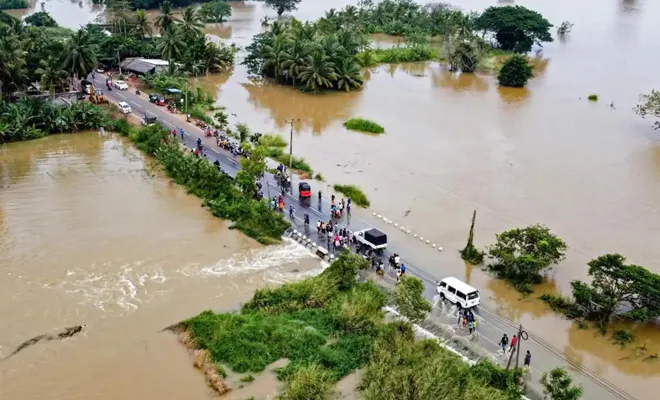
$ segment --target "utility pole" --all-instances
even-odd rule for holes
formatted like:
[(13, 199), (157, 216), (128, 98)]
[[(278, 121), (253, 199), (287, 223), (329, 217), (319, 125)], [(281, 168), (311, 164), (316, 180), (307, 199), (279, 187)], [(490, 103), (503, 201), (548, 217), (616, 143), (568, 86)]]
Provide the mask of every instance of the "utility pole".
[(285, 121), (285, 123), (290, 125), (290, 142), (289, 163), (289, 169), (291, 169), (292, 165), (292, 155), (293, 135), (293, 126), (295, 122), (299, 122), (301, 120), (299, 119), (292, 119)]
[(511, 354), (508, 361), (506, 369), (508, 372), (512, 360), (514, 351), (516, 352), (516, 358), (515, 369), (518, 369), (519, 364), (519, 360), (520, 350), (522, 340), (528, 340), (528, 334), (527, 332), (523, 330), (522, 323), (519, 327), (519, 328), (517, 336), (516, 349), (512, 350)]
[(121, 64), (121, 62), (119, 50), (117, 50), (117, 57), (119, 69), (119, 74), (122, 75)]

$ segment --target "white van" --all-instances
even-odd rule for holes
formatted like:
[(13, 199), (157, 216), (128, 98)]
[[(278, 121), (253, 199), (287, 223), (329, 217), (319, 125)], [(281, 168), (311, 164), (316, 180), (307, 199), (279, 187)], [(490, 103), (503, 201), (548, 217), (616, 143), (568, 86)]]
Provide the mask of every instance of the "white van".
[(464, 308), (468, 309), (480, 305), (480, 295), (478, 290), (454, 277), (449, 277), (443, 279), (437, 283), (436, 289), (442, 300), (446, 299), (455, 304), (460, 308)]

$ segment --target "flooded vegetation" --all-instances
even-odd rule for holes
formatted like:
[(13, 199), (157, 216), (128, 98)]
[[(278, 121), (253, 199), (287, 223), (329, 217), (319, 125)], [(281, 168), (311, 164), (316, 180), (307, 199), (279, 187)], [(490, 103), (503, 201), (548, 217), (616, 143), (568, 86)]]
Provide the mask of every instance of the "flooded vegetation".
[[(569, 357), (574, 368), (605, 380), (642, 400), (659, 384), (660, 366), (655, 360), (660, 344), (657, 325), (614, 323), (605, 335), (564, 318), (537, 298), (544, 294), (569, 296), (574, 279), (591, 283), (589, 262), (606, 253), (621, 253), (629, 259), (622, 266), (640, 265), (658, 274), (660, 253), (655, 244), (660, 218), (660, 142), (652, 120), (640, 119), (633, 111), (639, 95), (657, 88), (657, 54), (649, 51), (660, 31), (654, 17), (660, 13), (660, 6), (651, 2), (616, 0), (583, 2), (530, 0), (515, 3), (540, 12), (553, 25), (553, 41), (533, 46), (529, 59), (534, 75), (524, 88), (500, 87), (496, 76), (507, 55), (492, 54), (474, 73), (453, 72), (446, 60), (380, 65), (362, 69), (362, 89), (349, 92), (307, 93), (252, 74), (240, 63), (223, 73), (197, 77), (196, 82), (216, 97), (216, 105), (225, 107), (231, 125), (244, 121), (252, 131), (289, 137), (288, 120), (295, 119), (293, 151), (332, 184), (341, 183), (359, 186), (370, 201), (372, 210), (361, 217), (378, 227), (389, 227), (368, 213), (375, 212), (408, 228), (413, 234), (393, 230), (388, 235), (406, 246), (405, 258), (431, 276), (456, 276), (481, 290), (485, 312), (521, 324), (561, 357)], [(69, 341), (41, 343), (6, 361), (10, 372), (2, 376), (2, 385), (12, 397), (37, 398), (45, 391), (64, 398), (67, 394), (57, 380), (90, 378), (91, 371), (122, 372), (126, 364), (147, 368), (155, 362), (172, 367), (161, 375), (146, 377), (163, 395), (205, 396), (201, 376), (191, 369), (189, 356), (172, 341), (146, 333), (222, 303), (220, 309), (232, 309), (262, 283), (284, 281), (270, 270), (292, 277), (290, 260), (277, 255), (265, 270), (248, 267), (268, 255), (292, 252), (285, 244), (261, 254), (250, 239), (225, 231), (226, 225), (208, 215), (199, 204), (165, 181), (143, 175), (143, 158), (112, 139), (83, 134), (84, 139), (66, 136), (3, 147), (1, 155), (3, 242), (3, 263), (11, 273), (1, 281), (7, 292), (21, 299), (2, 310), (2, 355), (6, 355), (27, 339), (59, 327), (98, 321), (98, 326)], [(524, 298), (507, 283), (460, 259), (473, 210), (479, 210), (473, 243), (479, 249), (496, 242), (494, 234), (539, 223), (547, 226), (568, 245), (564, 260), (548, 271), (531, 296)], [(236, 61), (242, 61), (255, 34), (263, 33), (262, 20), (277, 13), (260, 2), (231, 2), (232, 14), (225, 23), (206, 25), (205, 30), (216, 42), (241, 46)], [(96, 20), (103, 8), (90, 2), (51, 1), (43, 6), (60, 25), (71, 28)], [(304, 0), (293, 14), (300, 21), (315, 20), (354, 2), (339, 0), (327, 4)], [(388, 129), (385, 135), (371, 136), (345, 130), (344, 121), (365, 115)], [(372, 49), (407, 46), (407, 38), (371, 34)], [(117, 344), (118, 358), (100, 347), (99, 361), (87, 372), (88, 353), (108, 341)], [(462, 12), (483, 11), (495, 1), (452, 1)], [(19, 265), (37, 265), (53, 274), (35, 278), (26, 287), (20, 284), (30, 274)], [(130, 367), (105, 384), (135, 383)], [(414, 233), (445, 249), (442, 253), (413, 238)], [(67, 352), (56, 363), (41, 352)], [(563, 20), (574, 24), (569, 32), (555, 33)], [(28, 372), (42, 378), (37, 385), (27, 385)], [(448, 310), (434, 310), (433, 317), (450, 319)], [(166, 377), (185, 381), (179, 385), (161, 385)], [(70, 171), (100, 174), (101, 180), (76, 172), (71, 178)], [(438, 51), (444, 48), (432, 40), (426, 45)], [(555, 309), (571, 308), (570, 304), (554, 302)], [(537, 357), (534, 368), (549, 370)], [(175, 291), (181, 295), (168, 303), (164, 300)], [(68, 361), (68, 369), (56, 369), (61, 361)], [(478, 329), (503, 330), (499, 324)], [(120, 387), (107, 397), (122, 396)], [(591, 94), (598, 94), (598, 101), (587, 101)], [(27, 12), (40, 11), (36, 3)], [(128, 161), (108, 163), (124, 156)], [(210, 282), (197, 277), (216, 277)]]

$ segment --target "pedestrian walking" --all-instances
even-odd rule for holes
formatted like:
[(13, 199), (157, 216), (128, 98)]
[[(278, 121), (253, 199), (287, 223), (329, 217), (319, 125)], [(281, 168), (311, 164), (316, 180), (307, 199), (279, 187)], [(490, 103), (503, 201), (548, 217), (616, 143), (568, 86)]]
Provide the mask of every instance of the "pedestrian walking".
[(474, 331), (474, 321), (469, 321), (468, 324), (468, 330), (470, 335), (472, 335)]
[(515, 333), (511, 339), (510, 348), (510, 353), (512, 353), (514, 352), (517, 341), (517, 336)]
[[(351, 206), (350, 202), (348, 204), (347, 202), (346, 211), (348, 216), (352, 215), (351, 214)], [(350, 198), (348, 199), (350, 200)]]
[(334, 205), (335, 203), (335, 196), (333, 193), (331, 196), (331, 205)]
[(310, 221), (309, 214), (305, 213), (304, 216), (304, 221), (305, 225), (309, 225), (310, 223)]
[(524, 368), (526, 369), (530, 369), (531, 359), (531, 354), (529, 350), (527, 350), (524, 361)]
[(320, 189), (318, 192), (318, 201), (321, 202), (322, 198), (322, 192)]
[(509, 340), (507, 334), (505, 333), (501, 339), (501, 340), (499, 343), (500, 346), (503, 354), (506, 354), (506, 348), (509, 342)]

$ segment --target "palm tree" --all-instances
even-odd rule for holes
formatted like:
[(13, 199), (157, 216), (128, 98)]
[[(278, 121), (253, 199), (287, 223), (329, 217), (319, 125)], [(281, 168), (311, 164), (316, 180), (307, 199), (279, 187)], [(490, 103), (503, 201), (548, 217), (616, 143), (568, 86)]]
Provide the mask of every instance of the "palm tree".
[(201, 30), (204, 26), (201, 13), (195, 8), (190, 6), (183, 10), (180, 26), (182, 33), (188, 38), (193, 38), (201, 34)]
[(162, 38), (158, 48), (162, 55), (165, 60), (169, 61), (171, 66), (173, 64), (172, 60), (180, 59), (181, 55), (181, 51), (185, 46), (185, 44), (178, 34), (176, 26), (170, 25), (162, 31)]
[(287, 39), (284, 33), (274, 37), (272, 45), (266, 45), (264, 48), (264, 61), (262, 65), (262, 69), (273, 72), (273, 75), (278, 82), (283, 72), (282, 68), (283, 54), (286, 47), (286, 43)]
[(86, 76), (97, 64), (97, 58), (94, 47), (91, 41), (91, 38), (87, 30), (83, 30), (81, 29), (72, 34), (71, 38), (68, 40), (65, 51), (66, 56), (64, 61), (63, 66), (73, 77)]
[(14, 37), (8, 36), (0, 37), (0, 99), (6, 93), (10, 93), (10, 90), (20, 90), (23, 84), (27, 82), (26, 57), (27, 53), (23, 48), (22, 43)]
[(55, 87), (60, 86), (65, 80), (67, 76), (66, 71), (62, 70), (60, 62), (51, 56), (46, 60), (40, 60), (39, 67), (35, 72), (40, 78), (40, 82), (42, 89), (48, 88), (51, 99), (54, 95), (54, 91)]
[(234, 56), (233, 50), (226, 46), (219, 46), (211, 42), (206, 42), (204, 48), (202, 55), (202, 62), (204, 66), (205, 72), (207, 74), (211, 71), (216, 71), (225, 68), (232, 63)]
[(363, 81), (361, 75), (360, 67), (358, 65), (355, 61), (349, 58), (345, 58), (335, 68), (337, 83), (337, 90), (344, 90), (348, 92), (352, 89), (356, 89), (362, 87)]
[(169, 0), (167, 0), (160, 5), (160, 14), (156, 17), (155, 24), (159, 29), (162, 32), (179, 20), (174, 17), (172, 10), (172, 5)]
[(309, 50), (309, 45), (301, 40), (293, 40), (289, 48), (283, 51), (282, 56), (281, 68), (288, 76), (292, 78), (294, 87), (296, 84), (296, 80), (298, 76), (307, 65)]
[(328, 56), (323, 53), (319, 48), (312, 55), (308, 57), (308, 64), (298, 76), (308, 89), (312, 90), (316, 93), (320, 89), (332, 86), (332, 82), (337, 79), (334, 69), (334, 65), (330, 61)]
[(135, 11), (134, 24), (134, 31), (140, 38), (151, 35), (153, 31), (152, 27), (148, 20), (148, 18), (145, 9), (139, 9)]

